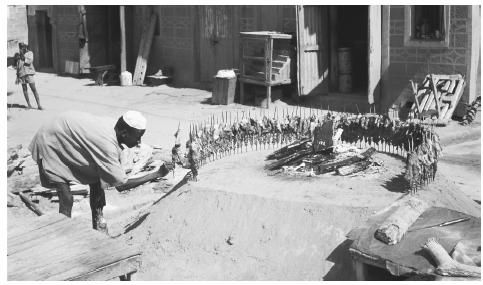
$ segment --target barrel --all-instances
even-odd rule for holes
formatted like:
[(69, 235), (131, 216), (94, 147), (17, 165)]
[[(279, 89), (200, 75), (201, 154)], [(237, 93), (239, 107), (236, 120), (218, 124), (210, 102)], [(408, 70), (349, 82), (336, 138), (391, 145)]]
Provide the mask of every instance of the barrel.
[(339, 91), (343, 93), (348, 93), (352, 92), (352, 74), (340, 74), (338, 75), (339, 87)]
[(339, 91), (343, 93), (348, 93), (352, 92), (352, 52), (351, 48), (347, 47), (338, 48), (338, 79)]
[(342, 47), (344, 48), (338, 48), (338, 65), (339, 73), (343, 74), (347, 74), (352, 72), (352, 53), (351, 48), (347, 47)]

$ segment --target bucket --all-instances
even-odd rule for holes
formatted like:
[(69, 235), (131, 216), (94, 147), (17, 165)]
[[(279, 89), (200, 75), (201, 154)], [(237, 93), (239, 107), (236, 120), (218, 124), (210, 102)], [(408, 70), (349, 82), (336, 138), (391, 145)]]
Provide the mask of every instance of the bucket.
[(214, 79), (214, 84), (212, 94), (212, 104), (227, 105), (234, 103), (235, 91), (237, 79), (234, 70), (219, 70), (217, 74)]
[(350, 74), (340, 74), (338, 75), (339, 83), (339, 91), (343, 93), (348, 93), (352, 92), (352, 75)]
[(347, 74), (352, 72), (352, 53), (351, 48), (345, 47), (343, 48), (338, 48), (338, 65), (339, 73), (343, 74)]
[(125, 71), (120, 74), (120, 85), (123, 86), (131, 86), (132, 84), (132, 74), (130, 73), (131, 72)]

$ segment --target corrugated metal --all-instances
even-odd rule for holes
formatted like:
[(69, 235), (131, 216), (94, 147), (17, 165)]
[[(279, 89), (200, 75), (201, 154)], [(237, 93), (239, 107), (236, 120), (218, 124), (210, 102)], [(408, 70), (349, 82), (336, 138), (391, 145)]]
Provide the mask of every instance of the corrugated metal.
[(218, 6), (199, 6), (200, 11), (200, 29), (201, 33), (200, 40), (200, 77), (201, 81), (212, 81), (214, 76), (219, 69), (235, 68), (234, 49), (235, 49), (233, 35), (237, 35), (239, 31), (234, 29), (234, 10), (237, 8), (233, 6)]
[(299, 95), (307, 95), (315, 93), (328, 93), (328, 14), (326, 6), (297, 6), (298, 28), (297, 27), (298, 44), (298, 73)]

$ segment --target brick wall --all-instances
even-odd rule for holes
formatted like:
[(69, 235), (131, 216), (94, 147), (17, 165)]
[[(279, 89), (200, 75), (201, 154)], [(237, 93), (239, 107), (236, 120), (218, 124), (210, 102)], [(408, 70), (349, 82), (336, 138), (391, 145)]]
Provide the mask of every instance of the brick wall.
[(25, 5), (8, 5), (7, 22), (7, 56), (13, 56), (18, 50), (18, 42), (28, 42), (28, 37), (27, 14), (27, 10)]
[[(384, 94), (382, 103), (384, 107), (388, 107), (399, 95), (403, 94), (408, 95), (412, 94), (409, 85), (409, 80), (412, 79), (421, 82), (425, 75), (429, 73), (444, 74), (454, 74), (459, 73), (469, 76), (469, 72), (471, 44), (471, 18), (469, 6), (450, 6), (450, 16), (449, 47), (445, 48), (409, 47), (404, 46), (404, 14), (405, 6), (399, 5), (390, 7), (390, 41), (389, 94)], [(461, 102), (464, 103), (469, 101), (468, 84), (464, 92)]]

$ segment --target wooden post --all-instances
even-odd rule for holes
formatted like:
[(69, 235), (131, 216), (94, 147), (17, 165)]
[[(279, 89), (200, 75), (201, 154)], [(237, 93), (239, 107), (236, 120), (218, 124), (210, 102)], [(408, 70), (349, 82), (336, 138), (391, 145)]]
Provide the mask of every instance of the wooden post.
[(356, 280), (359, 281), (364, 281), (366, 280), (367, 272), (367, 268), (365, 264), (357, 260), (353, 260), (353, 264), (356, 276)]
[(270, 107), (271, 99), (271, 91), (272, 71), (272, 65), (273, 57), (272, 59), (273, 53), (273, 38), (270, 37), (266, 40), (265, 45), (265, 76), (267, 87), (267, 106), (265, 107), (269, 108)]
[(120, 22), (121, 42), (121, 57), (120, 61), (121, 61), (120, 67), (121, 69), (121, 73), (125, 71), (126, 71), (126, 40), (125, 21), (125, 7), (121, 5), (120, 8)]
[(152, 42), (153, 38), (156, 21), (156, 14), (152, 13), (150, 17), (149, 22), (147, 22), (147, 26), (143, 32), (141, 39), (140, 44), (135, 70), (133, 78), (133, 85), (142, 85), (144, 81), (146, 69), (147, 69), (147, 64)]

